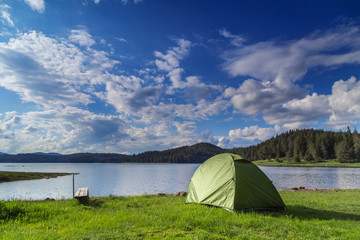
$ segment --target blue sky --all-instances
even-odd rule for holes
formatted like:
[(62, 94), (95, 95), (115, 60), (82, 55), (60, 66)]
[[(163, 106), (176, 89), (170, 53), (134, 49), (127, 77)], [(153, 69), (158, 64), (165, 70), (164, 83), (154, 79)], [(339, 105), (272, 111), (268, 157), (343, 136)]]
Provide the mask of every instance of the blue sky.
[(348, 126), (359, 129), (360, 109), (360, 17), (360, 4), (356, 1), (252, 1), (108, 0), (18, 0), (8, 1), (0, 0), (0, 152), (14, 153), (35, 152), (57, 152), (61, 153), (98, 152), (137, 153), (150, 150), (160, 150), (203, 142), (209, 142), (224, 148), (247, 146), (260, 142), (290, 129), (305, 128), (344, 130)]

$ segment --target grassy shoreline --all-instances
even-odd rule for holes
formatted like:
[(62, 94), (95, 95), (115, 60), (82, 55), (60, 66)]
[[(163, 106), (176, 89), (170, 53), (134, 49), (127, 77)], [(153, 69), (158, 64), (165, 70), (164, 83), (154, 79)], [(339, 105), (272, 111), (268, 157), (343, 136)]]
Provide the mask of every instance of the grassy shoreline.
[(360, 168), (360, 162), (348, 163), (341, 163), (335, 160), (331, 160), (319, 162), (313, 162), (311, 163), (302, 161), (299, 163), (289, 162), (285, 160), (282, 160), (282, 162), (280, 162), (273, 160), (259, 160), (257, 161), (253, 161), (254, 164), (261, 166), (266, 166), (287, 167), (333, 167), (354, 168)]
[(231, 213), (220, 208), (216, 208), (195, 204), (185, 204), (185, 197), (161, 196), (150, 195), (119, 197), (114, 196), (90, 198), (90, 205), (81, 205), (75, 200), (41, 201), (0, 201), (0, 239), (178, 239), (319, 239), (360, 239), (360, 206), (359, 202), (360, 190), (339, 190), (335, 191), (296, 192), (280, 191), (281, 196), (287, 206), (287, 210), (280, 212), (245, 212)]
[(0, 171), (0, 183), (3, 182), (17, 181), (28, 180), (44, 179), (60, 177), (59, 176), (71, 175), (74, 173), (56, 173), (36, 172), (20, 172), (4, 171)]

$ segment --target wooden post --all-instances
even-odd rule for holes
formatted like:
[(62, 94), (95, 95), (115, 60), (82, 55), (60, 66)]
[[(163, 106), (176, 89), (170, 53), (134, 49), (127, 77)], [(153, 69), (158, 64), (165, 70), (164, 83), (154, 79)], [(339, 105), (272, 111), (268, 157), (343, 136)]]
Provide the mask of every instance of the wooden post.
[(74, 176), (76, 175), (73, 175), (73, 199), (75, 195), (75, 189), (74, 184), (75, 186), (74, 181)]

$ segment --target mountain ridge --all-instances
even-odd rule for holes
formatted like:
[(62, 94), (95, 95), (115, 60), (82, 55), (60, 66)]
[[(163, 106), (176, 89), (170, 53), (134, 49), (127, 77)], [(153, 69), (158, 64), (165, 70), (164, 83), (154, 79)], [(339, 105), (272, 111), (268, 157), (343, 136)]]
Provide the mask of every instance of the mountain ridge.
[(44, 163), (48, 162), (63, 163), (200, 163), (217, 154), (224, 153), (235, 153), (251, 161), (255, 160), (274, 159), (278, 160), (282, 158), (286, 158), (296, 162), (303, 160), (310, 162), (317, 162), (329, 159), (337, 159), (341, 162), (349, 162), (360, 161), (360, 135), (356, 130), (352, 133), (348, 127), (348, 132), (338, 132), (310, 129), (290, 130), (279, 135), (273, 137), (258, 144), (246, 147), (228, 149), (224, 149), (209, 143), (199, 143), (189, 146), (183, 146), (161, 151), (147, 151), (142, 153), (130, 155), (114, 153), (76, 153), (64, 155), (55, 153), (25, 153), (13, 155), (0, 153), (0, 162), (31, 162)]

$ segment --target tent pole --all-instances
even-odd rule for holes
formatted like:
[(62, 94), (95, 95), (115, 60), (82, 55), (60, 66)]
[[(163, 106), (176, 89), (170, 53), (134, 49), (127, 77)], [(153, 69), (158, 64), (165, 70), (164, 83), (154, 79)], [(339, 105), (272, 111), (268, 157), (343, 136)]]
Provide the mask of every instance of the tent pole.
[(73, 199), (75, 194), (75, 189), (74, 184), (75, 186), (74, 181), (74, 176), (76, 175), (73, 175)]

